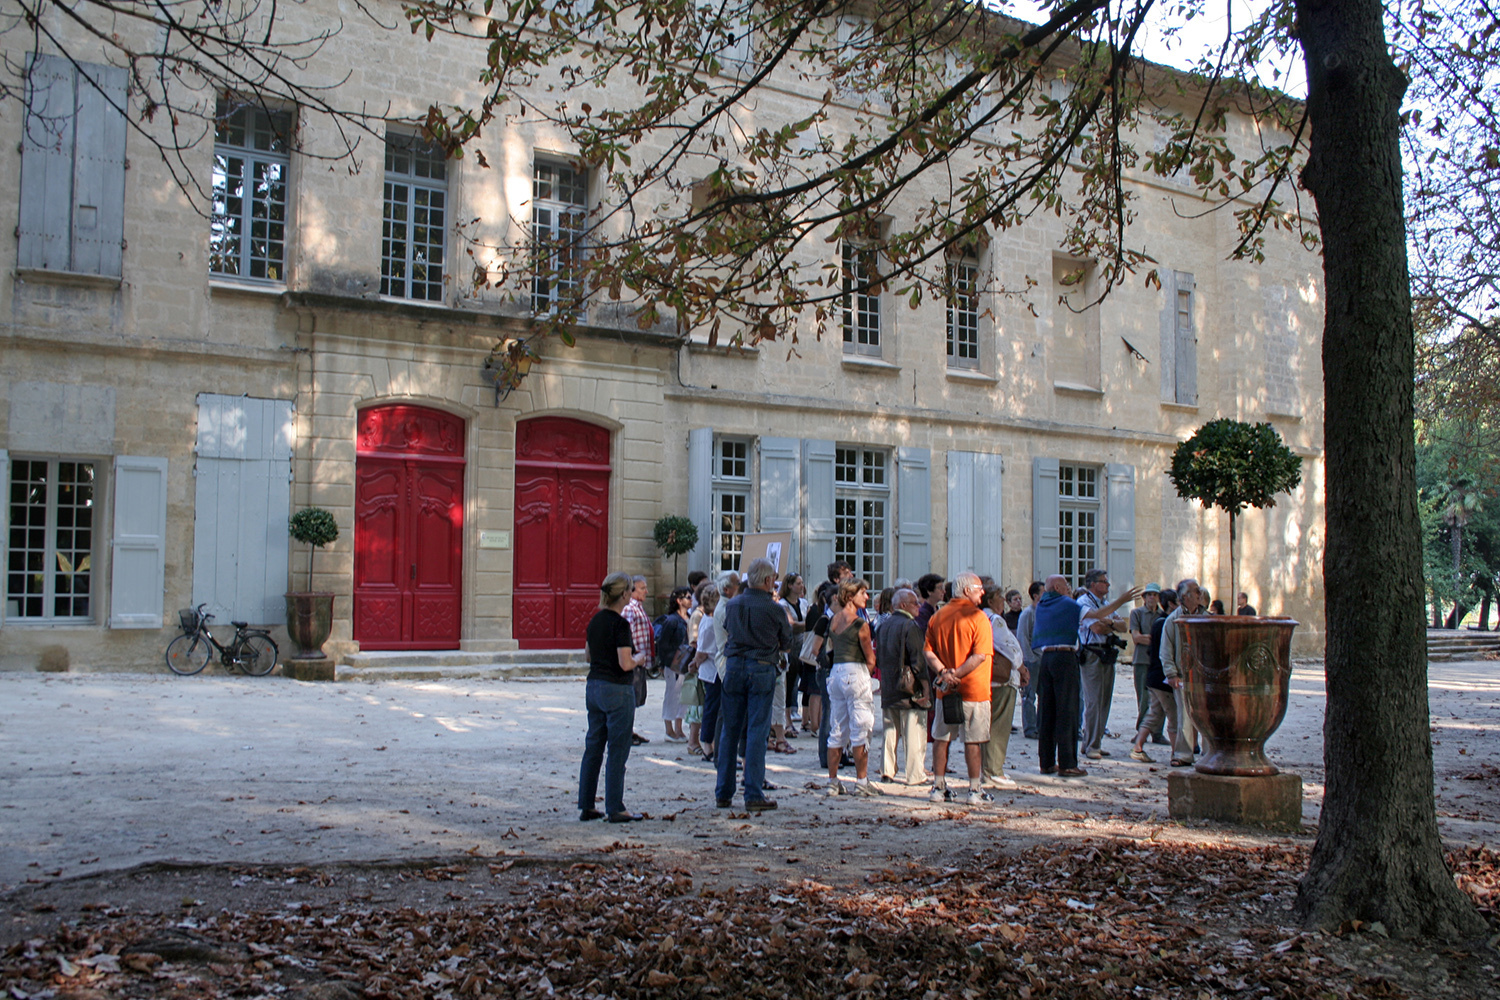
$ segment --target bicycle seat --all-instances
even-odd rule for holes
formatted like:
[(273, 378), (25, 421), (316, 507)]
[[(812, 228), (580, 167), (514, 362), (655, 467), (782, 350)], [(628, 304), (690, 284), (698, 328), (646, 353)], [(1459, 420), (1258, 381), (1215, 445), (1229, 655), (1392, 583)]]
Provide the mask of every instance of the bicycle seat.
[(247, 627), (248, 623), (244, 621), (231, 621), (231, 624), (238, 629), (243, 629)]

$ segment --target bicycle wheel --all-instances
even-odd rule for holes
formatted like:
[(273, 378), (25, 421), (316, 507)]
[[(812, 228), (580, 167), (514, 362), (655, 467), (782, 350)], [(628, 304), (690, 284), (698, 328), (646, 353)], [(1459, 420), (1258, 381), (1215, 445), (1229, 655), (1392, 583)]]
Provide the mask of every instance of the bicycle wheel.
[(233, 647), (230, 654), (231, 660), (244, 672), (252, 676), (263, 676), (269, 673), (277, 663), (279, 652), (278, 647), (267, 634), (248, 634)]
[(210, 661), (212, 654), (212, 648), (208, 641), (195, 633), (185, 633), (172, 641), (166, 650), (165, 659), (168, 666), (175, 674), (186, 676), (194, 675), (202, 671)]

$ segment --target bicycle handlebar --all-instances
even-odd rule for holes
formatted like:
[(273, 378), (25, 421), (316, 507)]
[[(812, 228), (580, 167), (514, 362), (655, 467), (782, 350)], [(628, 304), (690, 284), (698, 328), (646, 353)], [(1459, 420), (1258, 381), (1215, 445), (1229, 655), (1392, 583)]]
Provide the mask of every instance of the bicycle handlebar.
[(197, 606), (197, 612), (201, 621), (206, 622), (216, 617), (210, 613), (206, 613), (203, 608), (206, 608), (206, 601)]

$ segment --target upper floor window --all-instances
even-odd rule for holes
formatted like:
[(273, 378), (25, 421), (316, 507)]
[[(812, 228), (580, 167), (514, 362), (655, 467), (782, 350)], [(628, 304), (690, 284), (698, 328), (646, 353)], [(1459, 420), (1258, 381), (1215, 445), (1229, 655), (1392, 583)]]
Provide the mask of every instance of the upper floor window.
[(1084, 574), (1099, 565), (1098, 530), (1100, 503), (1098, 488), (1098, 469), (1090, 466), (1062, 464), (1059, 468), (1059, 572), (1075, 586), (1080, 585)]
[(88, 620), (92, 612), (95, 493), (95, 463), (55, 458), (22, 458), (12, 461), (9, 488), (9, 540), (5, 589), (6, 617), (21, 620)]
[(444, 153), (414, 137), (391, 134), (387, 136), (383, 206), (381, 295), (428, 301), (443, 301), (448, 180)]
[(845, 240), (841, 245), (842, 283), (842, 332), (844, 354), (881, 356), (881, 304), (878, 289), (877, 250), (869, 245)]
[(876, 592), (886, 586), (888, 545), (887, 541), (890, 507), (889, 456), (885, 451), (854, 447), (835, 448), (834, 546), (836, 559), (848, 562), (856, 575), (865, 579)]
[(213, 274), (277, 282), (285, 281), (285, 260), (291, 115), (285, 112), (270, 112), (260, 107), (220, 100), (216, 111), (212, 207), (210, 222), (209, 267)]
[(1162, 397), (1164, 402), (1188, 406), (1197, 406), (1196, 376), (1197, 372), (1196, 351), (1198, 340), (1195, 319), (1196, 284), (1192, 273), (1172, 271), (1163, 273), (1163, 290), (1166, 297), (1166, 316), (1162, 325)]
[(979, 266), (972, 258), (948, 261), (947, 328), (947, 362), (950, 368), (979, 369), (979, 337), (980, 321)]
[(1053, 262), (1053, 307), (1051, 357), (1054, 386), (1065, 389), (1097, 391), (1101, 388), (1101, 346), (1099, 316), (1100, 305), (1096, 302), (1096, 269), (1091, 262), (1056, 256)]
[(743, 556), (744, 538), (750, 527), (751, 508), (750, 443), (748, 439), (726, 437), (715, 439), (713, 473), (714, 560), (718, 570), (738, 570)]
[(576, 299), (579, 289), (579, 265), (582, 259), (587, 216), (587, 171), (560, 164), (539, 161), (534, 165), (532, 241), (535, 262), (532, 283), (532, 308), (535, 313), (548, 314)]

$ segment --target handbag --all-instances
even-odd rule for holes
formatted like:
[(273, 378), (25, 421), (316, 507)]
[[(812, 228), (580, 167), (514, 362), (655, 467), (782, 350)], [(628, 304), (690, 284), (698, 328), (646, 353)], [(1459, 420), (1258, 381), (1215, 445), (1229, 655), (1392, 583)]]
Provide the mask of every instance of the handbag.
[(963, 701), (961, 693), (957, 689), (942, 696), (942, 711), (944, 723), (948, 725), (960, 725), (964, 722), (963, 707)]
[(821, 637), (813, 632), (809, 631), (804, 636), (799, 653), (799, 661), (815, 667), (819, 664), (814, 651), (815, 645)]
[(679, 698), (680, 704), (687, 706), (700, 706), (704, 704), (704, 684), (696, 675), (683, 678)]

